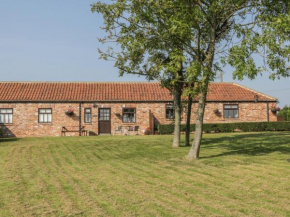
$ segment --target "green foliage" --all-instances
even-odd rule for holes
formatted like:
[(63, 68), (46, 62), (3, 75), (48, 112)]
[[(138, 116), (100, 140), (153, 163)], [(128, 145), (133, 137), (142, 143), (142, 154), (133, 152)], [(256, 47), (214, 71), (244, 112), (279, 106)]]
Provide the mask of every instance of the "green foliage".
[[(107, 52), (101, 52), (101, 58), (106, 59), (111, 58), (115, 60), (115, 65), (120, 71), (120, 76), (125, 73), (143, 75), (149, 80), (158, 79), (164, 87), (173, 90), (188, 87), (184, 93), (194, 95), (200, 94), (199, 111), (204, 107), (209, 83), (214, 80), (217, 73), (222, 70), (220, 65), (231, 65), (234, 69), (233, 77), (241, 80), (245, 77), (253, 79), (259, 74), (268, 71), (272, 79), (290, 76), (290, 9), (289, 0), (207, 0), (199, 1), (177, 0), (172, 1), (166, 0), (116, 0), (109, 3), (98, 2), (92, 5), (92, 11), (103, 14), (104, 21), (104, 29), (109, 35), (99, 41), (106, 42), (114, 42), (121, 47), (121, 52), (116, 52), (110, 47)], [(198, 112), (197, 119), (202, 121), (204, 113)], [(264, 60), (255, 63), (254, 59), (259, 56)], [(191, 86), (194, 82), (195, 90)]]
[[(113, 41), (121, 47), (122, 52), (116, 52), (110, 47), (107, 52), (101, 52), (101, 58), (107, 59), (112, 58), (116, 60), (115, 66), (120, 69), (120, 74), (127, 73), (143, 75), (150, 79), (168, 80), (176, 71), (180, 70), (180, 64), (184, 62), (185, 70), (185, 81), (190, 82), (200, 77), (201, 81), (213, 79), (217, 71), (221, 70), (219, 63), (231, 65), (235, 69), (234, 77), (241, 79), (246, 76), (252, 79), (258, 74), (267, 70), (271, 72), (271, 78), (289, 75), (290, 48), (289, 44), (290, 36), (290, 8), (288, 0), (261, 0), (253, 1), (229, 0), (198, 1), (178, 0), (174, 1), (162, 0), (158, 1), (138, 0), (117, 0), (110, 3), (99, 2), (92, 5), (92, 11), (103, 14), (104, 21), (104, 29), (109, 35), (99, 40), (105, 43)], [(260, 65), (253, 60), (258, 55), (265, 59)]]
[(115, 60), (115, 65), (119, 70), (121, 76), (125, 73), (140, 75), (144, 76), (149, 80), (159, 80), (161, 84), (169, 89), (174, 88), (177, 83), (183, 80), (183, 75), (185, 72), (182, 65), (187, 61), (183, 51), (185, 45), (180, 40), (185, 40), (190, 41), (190, 36), (188, 33), (188, 26), (185, 20), (185, 14), (180, 14), (177, 16), (173, 16), (174, 12), (181, 2), (177, 1), (148, 1), (143, 0), (139, 1), (133, 0), (126, 1), (122, 0), (118, 0), (113, 3), (105, 3), (99, 2), (92, 5), (92, 11), (103, 14), (104, 21), (104, 29), (109, 35), (99, 40), (104, 43), (109, 41), (115, 43), (120, 46), (121, 51), (117, 52), (110, 47), (106, 52), (100, 51), (101, 57), (106, 60), (110, 58)]
[(290, 121), (290, 106), (285, 106), (284, 108), (279, 111), (278, 116), (279, 116), (283, 117), (284, 121)]
[[(226, 133), (237, 131), (235, 130), (246, 132), (253, 132), (274, 131), (290, 131), (290, 122), (244, 122), (240, 123), (216, 123), (204, 124), (203, 127), (203, 131), (207, 133), (213, 132), (217, 133), (221, 133), (228, 132)], [(167, 125), (159, 125), (158, 128), (160, 134), (172, 134), (174, 129), (174, 125), (169, 124)], [(195, 124), (191, 124), (190, 127), (190, 132), (195, 131)], [(181, 131), (185, 131), (186, 127), (185, 125), (181, 125)]]

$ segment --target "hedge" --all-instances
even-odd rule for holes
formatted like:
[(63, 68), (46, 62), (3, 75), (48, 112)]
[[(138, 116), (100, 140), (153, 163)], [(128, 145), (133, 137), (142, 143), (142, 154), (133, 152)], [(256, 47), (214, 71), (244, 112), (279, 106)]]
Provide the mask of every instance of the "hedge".
[[(214, 132), (216, 133), (221, 132), (233, 132), (237, 130), (245, 132), (252, 132), (273, 131), (290, 131), (290, 122), (241, 122), (239, 123), (208, 123), (203, 125), (203, 131), (207, 133)], [(169, 124), (165, 125), (159, 125), (158, 128), (159, 134), (172, 134), (174, 131), (174, 125), (172, 124)], [(186, 131), (186, 125), (182, 123), (181, 128), (182, 132)], [(190, 127), (190, 131), (195, 131), (195, 124), (191, 124)]]

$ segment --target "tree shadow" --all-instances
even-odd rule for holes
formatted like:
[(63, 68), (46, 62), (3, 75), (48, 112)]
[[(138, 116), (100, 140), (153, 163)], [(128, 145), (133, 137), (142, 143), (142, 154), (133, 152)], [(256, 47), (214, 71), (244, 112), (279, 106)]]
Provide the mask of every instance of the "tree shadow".
[(211, 158), (223, 156), (234, 155), (238, 154), (243, 155), (255, 156), (266, 155), (275, 152), (279, 152), (285, 154), (290, 154), (290, 134), (283, 132), (277, 132), (273, 133), (265, 133), (233, 135), (229, 135), (217, 138), (205, 138), (201, 146), (206, 149), (219, 149), (226, 150), (221, 153), (213, 155), (202, 157), (200, 158)]
[(9, 129), (9, 126), (4, 125), (6, 124), (1, 124), (0, 127), (0, 138), (16, 137), (14, 133)]

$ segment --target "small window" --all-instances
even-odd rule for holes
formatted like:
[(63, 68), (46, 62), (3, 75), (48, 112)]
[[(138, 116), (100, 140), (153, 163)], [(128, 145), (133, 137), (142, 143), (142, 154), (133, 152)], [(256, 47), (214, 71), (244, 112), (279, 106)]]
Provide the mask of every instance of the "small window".
[(0, 109), (0, 124), (12, 124), (13, 122), (13, 109)]
[(224, 118), (237, 118), (239, 117), (238, 106), (239, 105), (224, 105)]
[(174, 119), (174, 109), (172, 104), (167, 104), (166, 107), (166, 119)]
[(39, 123), (52, 123), (52, 109), (50, 108), (46, 108), (42, 109), (39, 109)]
[(91, 108), (85, 108), (85, 113), (84, 122), (87, 123), (91, 123)]
[(123, 121), (124, 123), (131, 122), (136, 122), (136, 109), (134, 108), (124, 108), (123, 111)]

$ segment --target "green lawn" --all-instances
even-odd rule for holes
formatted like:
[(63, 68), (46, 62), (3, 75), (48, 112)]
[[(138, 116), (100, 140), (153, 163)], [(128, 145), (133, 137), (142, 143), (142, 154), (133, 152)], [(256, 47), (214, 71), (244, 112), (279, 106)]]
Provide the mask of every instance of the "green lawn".
[(0, 216), (6, 217), (11, 216), (290, 216), (290, 133), (261, 133), (209, 134), (205, 135), (201, 151), (201, 159), (196, 162), (188, 162), (184, 160), (189, 148), (183, 147), (176, 149), (171, 148), (172, 136), (107, 136), (87, 137), (0, 139)]

